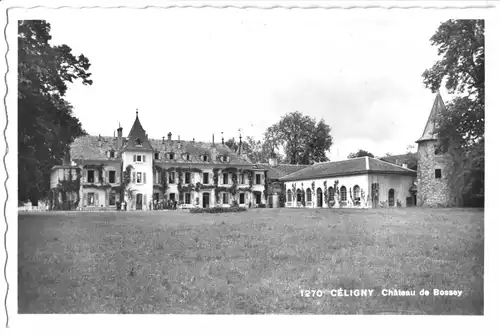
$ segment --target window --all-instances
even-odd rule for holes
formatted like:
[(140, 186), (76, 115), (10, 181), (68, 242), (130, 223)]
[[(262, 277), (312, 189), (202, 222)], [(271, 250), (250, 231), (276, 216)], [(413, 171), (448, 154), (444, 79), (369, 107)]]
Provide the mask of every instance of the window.
[(188, 172), (186, 172), (185, 175), (185, 183), (187, 183), (187, 184), (191, 183), (191, 174)]
[(175, 172), (170, 172), (169, 175), (169, 183), (175, 183)]
[(261, 184), (261, 176), (260, 174), (256, 174), (256, 183), (257, 185)]
[(112, 206), (116, 205), (116, 194), (114, 193), (110, 193), (109, 198), (109, 205)]
[(240, 193), (239, 196), (239, 204), (244, 204), (245, 202), (245, 195), (244, 193)]
[(207, 172), (203, 173), (203, 184), (208, 184), (209, 182), (209, 173), (205, 173)]
[(116, 183), (116, 172), (114, 171), (109, 171), (109, 174), (108, 179), (109, 183)]
[(241, 184), (245, 184), (245, 174), (241, 173), (243, 174), (240, 174), (240, 182)]
[(189, 193), (185, 193), (184, 196), (184, 203), (187, 204), (191, 204), (191, 196), (190, 198), (191, 194)]
[(340, 189), (340, 200), (343, 201), (347, 201), (347, 188), (343, 186)]
[(87, 173), (87, 182), (90, 183), (94, 183), (95, 179), (94, 172), (94, 170), (88, 170)]
[(288, 190), (287, 191), (287, 202), (292, 202), (292, 193), (290, 189)]
[(309, 187), (306, 191), (306, 200), (307, 202), (311, 202), (312, 200), (312, 193), (310, 188)]
[(228, 204), (229, 202), (229, 200), (228, 193), (224, 193), (222, 194), (223, 198), (223, 204)]
[(191, 159), (191, 155), (187, 153), (185, 155), (185, 160), (190, 161)]
[(161, 183), (161, 175), (159, 171), (156, 171), (154, 177), (155, 175), (154, 183), (159, 184)]
[(209, 161), (208, 160), (208, 156), (207, 155), (203, 155), (202, 157), (202, 161), (205, 162)]
[(137, 172), (136, 177), (137, 175), (137, 179), (136, 183), (142, 183), (142, 174), (141, 172)]
[(345, 186), (342, 186), (340, 189), (341, 201), (347, 201), (347, 190)]
[(224, 155), (222, 158), (223, 163), (224, 162), (227, 162), (228, 161), (228, 157)]
[(87, 196), (87, 205), (90, 206), (94, 206), (95, 204), (95, 200), (94, 193), (88, 193)]
[(353, 189), (353, 196), (355, 200), (360, 198), (360, 187), (357, 185), (355, 185)]
[(298, 189), (297, 192), (297, 202), (301, 203), (302, 201), (302, 193), (301, 189)]
[(171, 152), (171, 153), (168, 154), (169, 160), (173, 160), (175, 158), (175, 154)]
[(333, 187), (329, 187), (328, 190), (328, 196), (329, 200), (333, 201), (334, 199), (334, 189)]
[(110, 158), (115, 158), (115, 151), (113, 150), (112, 149), (109, 153)]
[(442, 176), (442, 174), (441, 169), (435, 169), (435, 178), (441, 178)]
[(229, 174), (225, 173), (223, 175), (223, 184), (228, 184), (228, 175)]
[(142, 162), (142, 155), (134, 155), (134, 162)]
[(142, 146), (142, 140), (140, 138), (136, 138), (135, 141), (136, 146)]
[(159, 160), (159, 154), (157, 151), (154, 155), (155, 160)]

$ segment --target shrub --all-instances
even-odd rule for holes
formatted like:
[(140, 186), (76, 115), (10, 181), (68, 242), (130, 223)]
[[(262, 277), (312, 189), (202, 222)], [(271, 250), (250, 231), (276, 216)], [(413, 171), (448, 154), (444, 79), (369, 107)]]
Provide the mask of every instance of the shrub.
[(259, 203), (258, 208), (266, 208), (266, 204), (260, 204)]
[(247, 211), (247, 208), (243, 207), (239, 207), (231, 206), (233, 207), (225, 208), (221, 207), (207, 208), (194, 208), (190, 209), (190, 213), (223, 213), (236, 212), (240, 212)]

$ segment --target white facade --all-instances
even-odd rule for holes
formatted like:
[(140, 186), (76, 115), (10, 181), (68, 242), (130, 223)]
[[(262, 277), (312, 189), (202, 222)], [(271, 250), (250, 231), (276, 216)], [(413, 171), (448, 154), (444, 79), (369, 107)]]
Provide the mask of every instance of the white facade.
[[(364, 208), (380, 206), (406, 206), (406, 198), (411, 196), (409, 189), (412, 185), (415, 178), (411, 176), (407, 176), (394, 174), (366, 174), (342, 176), (314, 179), (291, 181), (285, 182), (286, 207), (293, 207), (326, 208), (330, 207), (327, 200), (335, 199), (335, 203), (332, 207), (357, 207)], [(378, 204), (376, 205), (372, 203), (371, 187), (373, 183), (379, 183)], [(338, 194), (332, 192), (335, 185), (335, 181), (338, 181)], [(304, 206), (300, 197), (305, 197)], [(300, 188), (302, 195), (298, 195)], [(328, 195), (325, 198), (325, 189)], [(321, 192), (321, 196), (317, 193)]]

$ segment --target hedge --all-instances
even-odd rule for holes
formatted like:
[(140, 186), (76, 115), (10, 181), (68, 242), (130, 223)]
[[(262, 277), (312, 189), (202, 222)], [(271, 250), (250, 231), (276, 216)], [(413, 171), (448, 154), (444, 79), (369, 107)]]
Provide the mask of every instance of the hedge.
[(240, 212), (247, 211), (247, 208), (243, 207), (230, 207), (226, 208), (220, 207), (215, 207), (213, 208), (194, 208), (190, 209), (190, 213), (223, 213), (236, 212)]

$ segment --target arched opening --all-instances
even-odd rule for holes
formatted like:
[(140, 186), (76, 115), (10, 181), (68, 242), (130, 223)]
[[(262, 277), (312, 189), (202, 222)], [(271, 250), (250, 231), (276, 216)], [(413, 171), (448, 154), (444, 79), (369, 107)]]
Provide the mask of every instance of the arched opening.
[(287, 202), (292, 202), (292, 194), (290, 189), (288, 189), (287, 192)]
[(299, 189), (297, 191), (297, 203), (300, 204), (302, 203), (302, 191), (303, 190)]
[(329, 201), (333, 201), (334, 199), (334, 188), (330, 186), (328, 189), (328, 199)]
[(307, 202), (311, 202), (312, 200), (312, 195), (311, 190), (309, 187), (306, 191), (306, 200)]
[(353, 198), (354, 204), (355, 206), (359, 206), (361, 204), (360, 193), (360, 187), (357, 185), (355, 185), (353, 189)]
[(316, 203), (317, 207), (323, 207), (323, 193), (321, 188), (317, 188), (316, 195), (317, 199)]
[(390, 207), (394, 206), (395, 202), (395, 193), (394, 189), (390, 189), (388, 193), (388, 203)]
[(347, 202), (347, 190), (345, 186), (342, 186), (340, 189), (341, 202)]

